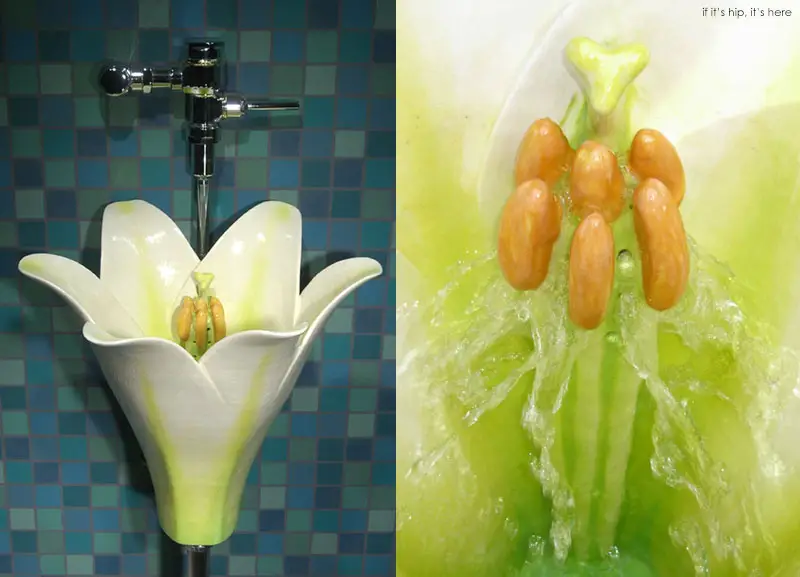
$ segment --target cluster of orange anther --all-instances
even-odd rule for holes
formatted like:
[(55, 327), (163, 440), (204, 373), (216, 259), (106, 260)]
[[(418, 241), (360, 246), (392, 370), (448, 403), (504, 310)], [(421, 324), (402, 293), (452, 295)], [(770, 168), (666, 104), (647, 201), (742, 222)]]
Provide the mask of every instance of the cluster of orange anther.
[[(505, 278), (516, 290), (534, 290), (543, 283), (547, 275), (554, 246), (560, 235), (563, 212), (561, 202), (550, 189), (568, 172), (570, 210), (581, 220), (572, 238), (569, 260), (569, 314), (573, 323), (585, 329), (597, 328), (605, 316), (613, 286), (616, 254), (611, 224), (621, 216), (627, 203), (625, 180), (615, 154), (609, 147), (587, 140), (574, 152), (558, 125), (550, 119), (538, 119), (526, 132), (518, 152), (515, 171), (516, 189), (505, 205), (500, 222), (498, 245), (498, 259)], [(674, 146), (658, 130), (642, 129), (635, 135), (628, 155), (628, 165), (639, 182), (633, 193), (632, 205), (635, 232), (641, 255), (643, 288), (648, 305), (657, 310), (665, 310), (675, 305), (683, 294), (688, 280), (689, 258), (686, 236), (678, 208), (685, 191), (684, 169)]]

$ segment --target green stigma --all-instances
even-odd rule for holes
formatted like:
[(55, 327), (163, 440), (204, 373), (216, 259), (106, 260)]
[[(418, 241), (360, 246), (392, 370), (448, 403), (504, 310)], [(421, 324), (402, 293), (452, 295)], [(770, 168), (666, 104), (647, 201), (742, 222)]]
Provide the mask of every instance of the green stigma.
[(579, 37), (570, 41), (566, 48), (566, 56), (578, 75), (578, 80), (593, 112), (601, 116), (608, 116), (614, 111), (628, 88), (649, 63), (650, 56), (648, 50), (644, 45), (637, 43), (628, 44), (613, 48), (605, 46), (587, 38)]

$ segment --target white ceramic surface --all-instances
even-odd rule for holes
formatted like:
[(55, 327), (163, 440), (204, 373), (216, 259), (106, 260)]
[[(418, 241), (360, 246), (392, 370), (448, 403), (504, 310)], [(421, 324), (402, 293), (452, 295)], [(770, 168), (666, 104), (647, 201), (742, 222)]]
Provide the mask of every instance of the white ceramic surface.
[[(338, 262), (321, 271), (300, 294), (299, 287), (301, 256), (301, 214), (293, 206), (279, 202), (264, 202), (252, 208), (228, 229), (200, 262), (176, 224), (157, 208), (145, 202), (136, 200), (109, 204), (103, 215), (100, 279), (78, 263), (55, 255), (33, 253), (19, 262), (20, 272), (58, 292), (85, 322), (83, 335), (91, 344), (108, 381), (129, 420), (144, 451), (154, 483), (160, 521), (165, 532), (178, 543), (213, 545), (225, 540), (235, 528), (244, 481), (267, 430), (289, 396), (313, 342), (335, 307), (359, 286), (382, 273), (380, 264), (369, 258), (353, 258)], [(228, 335), (210, 348), (197, 362), (179, 343), (171, 321), (182, 296), (197, 296), (191, 273), (213, 272), (215, 294), (225, 307)]]

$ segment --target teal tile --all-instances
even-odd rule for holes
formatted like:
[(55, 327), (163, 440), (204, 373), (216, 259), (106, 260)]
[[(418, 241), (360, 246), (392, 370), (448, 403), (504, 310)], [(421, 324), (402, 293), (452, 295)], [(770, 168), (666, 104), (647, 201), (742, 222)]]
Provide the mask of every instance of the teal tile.
[(128, 189), (139, 187), (140, 178), (139, 161), (135, 158), (110, 158), (109, 165), (110, 182), (111, 188)]
[(81, 392), (76, 386), (66, 386), (62, 387), (58, 387), (56, 395), (57, 399), (57, 406), (59, 410), (72, 411), (80, 411), (85, 409), (85, 403)]
[(385, 360), (394, 360), (396, 356), (396, 346), (395, 337), (388, 335), (384, 335), (382, 338), (382, 358)]
[(44, 160), (44, 179), (46, 187), (59, 188), (73, 188), (75, 185), (75, 166), (73, 160)]
[(268, 131), (262, 130), (242, 130), (237, 132), (237, 156), (242, 157), (265, 158), (269, 152), (269, 135)]
[(377, 486), (377, 487), (370, 487), (370, 506), (375, 509), (389, 509), (394, 510), (396, 506), (396, 493), (394, 487)]
[(271, 94), (279, 96), (295, 96), (303, 93), (304, 77), (304, 73), (305, 67), (300, 65), (273, 65), (270, 70), (270, 78), (269, 89)]
[(39, 89), (39, 76), (37, 67), (35, 65), (21, 64), (8, 64), (7, 69), (8, 95), (34, 95), (38, 93)]
[(56, 575), (65, 575), (66, 567), (66, 560), (64, 555), (45, 554), (40, 556), (40, 569), (43, 576)]
[(7, 103), (7, 99), (3, 97), (0, 97), (0, 126), (8, 126)]
[(364, 219), (387, 220), (393, 218), (395, 210), (396, 201), (396, 197), (393, 191), (387, 190), (365, 190), (361, 195), (361, 215)]
[(237, 187), (248, 189), (266, 189), (268, 180), (267, 175), (267, 161), (264, 157), (257, 159), (240, 159), (236, 164), (236, 173), (235, 175)]
[(73, 93), (77, 95), (95, 95), (97, 92), (97, 72), (96, 65), (84, 63), (72, 63), (72, 77)]
[(350, 412), (374, 412), (377, 408), (377, 390), (373, 388), (351, 388), (348, 403)]
[(143, 509), (138, 509), (122, 508), (120, 511), (120, 527), (123, 532), (143, 532), (147, 526), (147, 511)]
[(338, 33), (335, 31), (309, 31), (307, 34), (306, 56), (308, 63), (334, 63), (337, 61), (338, 41)]
[(350, 486), (364, 486), (365, 497), (368, 494), (367, 486), (369, 486), (371, 478), (371, 465), (368, 463), (345, 463), (344, 468), (344, 484)]
[(286, 555), (306, 555), (310, 553), (311, 541), (311, 536), (307, 533), (288, 533), (285, 537), (284, 551)]
[[(118, 533), (114, 533), (98, 532), (93, 535), (94, 546), (93, 548), (95, 554), (121, 554), (121, 535)], [(93, 490), (106, 487), (93, 487)]]
[(310, 354), (309, 355), (309, 359), (313, 361), (320, 361), (322, 358), (322, 344), (321, 339), (317, 339), (312, 345)]
[(257, 560), (257, 573), (266, 577), (278, 577), (283, 575), (283, 556), (273, 555), (271, 556), (260, 556)]
[(83, 344), (82, 337), (78, 334), (56, 334), (54, 337), (54, 352), (57, 357), (62, 358), (82, 359), (83, 355)]
[(304, 93), (307, 95), (333, 95), (335, 91), (336, 81), (336, 66), (322, 66), (312, 65), (306, 67), (305, 74), (305, 89)]
[(395, 526), (395, 518), (394, 511), (388, 510), (383, 511), (379, 510), (373, 510), (369, 512), (368, 519), (368, 531), (373, 532), (391, 532)]
[(30, 433), (29, 427), (28, 416), (27, 412), (17, 411), (2, 411), (0, 414), (0, 424), (2, 424), (2, 431), (4, 435), (12, 435), (25, 436)]
[(167, 28), (169, 25), (169, 3), (162, 0), (139, 0), (138, 4), (139, 8), (139, 28)]
[[(16, 304), (21, 301), (20, 294), (20, 288), (16, 279), (4, 279), (0, 280), (0, 304)], [(2, 377), (0, 377), (0, 381), (2, 381)], [(0, 383), (1, 385), (6, 383)]]
[(255, 556), (238, 556), (234, 555), (229, 557), (228, 570), (228, 575), (232, 576), (256, 576), (256, 560)]
[(113, 127), (130, 128), (138, 126), (139, 122), (139, 100), (134, 97), (130, 98), (122, 98), (110, 99), (107, 101), (108, 105), (108, 113), (109, 125)]
[(366, 63), (370, 62), (372, 49), (372, 35), (367, 31), (353, 31), (342, 33), (340, 40), (339, 53), (339, 61), (343, 63)]
[(286, 530), (291, 532), (300, 531), (310, 531), (312, 516), (310, 510), (288, 510), (286, 516)]
[(239, 60), (245, 62), (269, 62), (271, 54), (271, 33), (267, 31), (243, 31), (239, 33)]
[[(353, 329), (353, 308), (335, 308), (325, 326), (325, 333), (350, 333)], [(319, 268), (323, 268), (325, 261), (321, 259), (319, 261)]]
[(265, 462), (262, 463), (260, 472), (261, 476), (261, 484), (269, 486), (282, 486), (286, 484), (287, 480), (287, 467), (286, 463), (275, 463)]
[(372, 67), (370, 76), (371, 80), (371, 92), (377, 96), (384, 96), (395, 95), (396, 89), (396, 73), (395, 66), (389, 65), (378, 65)]
[(206, 18), (207, 26), (211, 28), (236, 28), (238, 21), (238, 4), (235, 2), (206, 2)]
[(42, 140), (41, 131), (37, 129), (12, 129), (11, 134), (11, 149), (13, 157), (22, 158), (37, 158), (42, 156)]
[(116, 30), (106, 31), (106, 56), (109, 60), (123, 62), (127, 62), (136, 61), (138, 57), (138, 30), (133, 29), (131, 30)]
[(380, 382), (380, 366), (378, 362), (356, 362), (351, 365), (351, 386), (373, 386), (375, 383)]
[(32, 2), (19, 1), (3, 2), (3, 15), (6, 25), (16, 28), (33, 28), (36, 24), (36, 3)]
[(47, 531), (41, 530), (37, 532), (38, 552), (41, 554), (63, 554), (65, 550), (64, 536), (63, 532), (55, 531)]
[(78, 217), (87, 221), (101, 216), (101, 211), (110, 200), (110, 195), (108, 190), (102, 189), (88, 189), (86, 190), (78, 190), (76, 194), (77, 198), (77, 213)]
[(240, 512), (236, 527), (236, 532), (252, 533), (258, 531), (258, 527), (259, 521), (257, 512), (252, 510), (242, 510)]
[(120, 440), (115, 437), (90, 437), (89, 442), (89, 455), (91, 460), (96, 462), (113, 461), (117, 458), (117, 455), (121, 453), (123, 449)]
[(337, 553), (338, 545), (338, 535), (334, 533), (313, 533), (311, 539), (311, 554), (316, 555), (334, 555)]
[(286, 487), (260, 487), (260, 509), (281, 509), (285, 508), (286, 498)]
[(26, 333), (48, 333), (52, 331), (52, 314), (51, 310), (45, 307), (23, 307), (23, 331)]
[(319, 406), (319, 391), (315, 388), (295, 388), (292, 393), (291, 398), (291, 410), (297, 412), (313, 412), (318, 410)]
[(171, 154), (172, 146), (171, 131), (164, 129), (142, 129), (140, 132), (140, 148), (142, 157), (169, 157)]
[(396, 25), (396, 0), (377, 0), (374, 29), (395, 29)]
[(42, 94), (68, 94), (72, 93), (72, 69), (70, 65), (66, 64), (40, 64), (40, 76), (41, 90)]
[(361, 131), (340, 130), (335, 132), (334, 156), (342, 158), (359, 158), (364, 157), (365, 147), (365, 133)]
[(18, 242), (17, 230), (16, 223), (12, 221), (0, 221), (0, 247), (16, 247)]
[(104, 123), (102, 114), (101, 101), (98, 96), (88, 96), (86, 97), (78, 97), (74, 98), (75, 117), (75, 123), (77, 127), (103, 127)]
[(244, 490), (242, 500), (242, 509), (257, 511), (259, 508), (259, 500), (260, 498), (258, 486), (253, 486), (247, 485)]
[(101, 241), (97, 239), (98, 234), (94, 233), (94, 228), (91, 222), (82, 221), (78, 224), (80, 228), (79, 233), (79, 238), (80, 246), (86, 248), (100, 248)]
[(13, 530), (36, 530), (35, 514), (33, 509), (13, 508), (9, 510), (9, 527)]
[(120, 503), (119, 487), (111, 485), (95, 485), (91, 487), (90, 500), (92, 507), (105, 508), (118, 507)]
[(36, 523), (39, 530), (63, 530), (62, 509), (57, 509), (41, 508), (36, 510)]
[(106, 411), (111, 409), (112, 407), (109, 397), (109, 393), (102, 387), (91, 386), (87, 388), (87, 409), (95, 411)]
[(185, 189), (178, 189), (173, 192), (173, 215), (179, 219), (187, 219), (191, 218), (194, 211), (194, 203), (192, 191)]
[(374, 428), (375, 414), (365, 414), (355, 413), (348, 416), (348, 437), (372, 437), (374, 434)]
[(242, 131), (230, 130), (223, 130), (221, 133), (220, 141), (217, 145), (216, 150), (217, 154), (222, 158), (232, 158), (236, 156), (236, 148), (237, 133)]
[(291, 438), (290, 445), (289, 457), (291, 461), (313, 461), (316, 456), (316, 442), (314, 439), (300, 438)]
[(67, 555), (66, 562), (68, 575), (94, 575), (94, 559), (92, 555)]

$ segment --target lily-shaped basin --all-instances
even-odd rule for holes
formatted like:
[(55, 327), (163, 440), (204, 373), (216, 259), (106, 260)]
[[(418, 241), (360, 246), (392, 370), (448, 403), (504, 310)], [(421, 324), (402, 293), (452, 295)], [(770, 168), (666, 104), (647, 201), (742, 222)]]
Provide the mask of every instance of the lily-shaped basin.
[(236, 221), (200, 261), (176, 224), (159, 209), (141, 200), (111, 203), (103, 214), (100, 278), (75, 261), (51, 254), (32, 254), (20, 260), (19, 271), (60, 294), (85, 322), (82, 333), (92, 346), (110, 386), (128, 418), (146, 457), (153, 481), (160, 523), (167, 535), (179, 544), (214, 545), (226, 540), (234, 530), (246, 476), (268, 428), (288, 398), (315, 339), (334, 308), (359, 286), (382, 273), (381, 264), (369, 258), (350, 258), (323, 269), (300, 294), (301, 214), (291, 205), (274, 201), (258, 204)]

